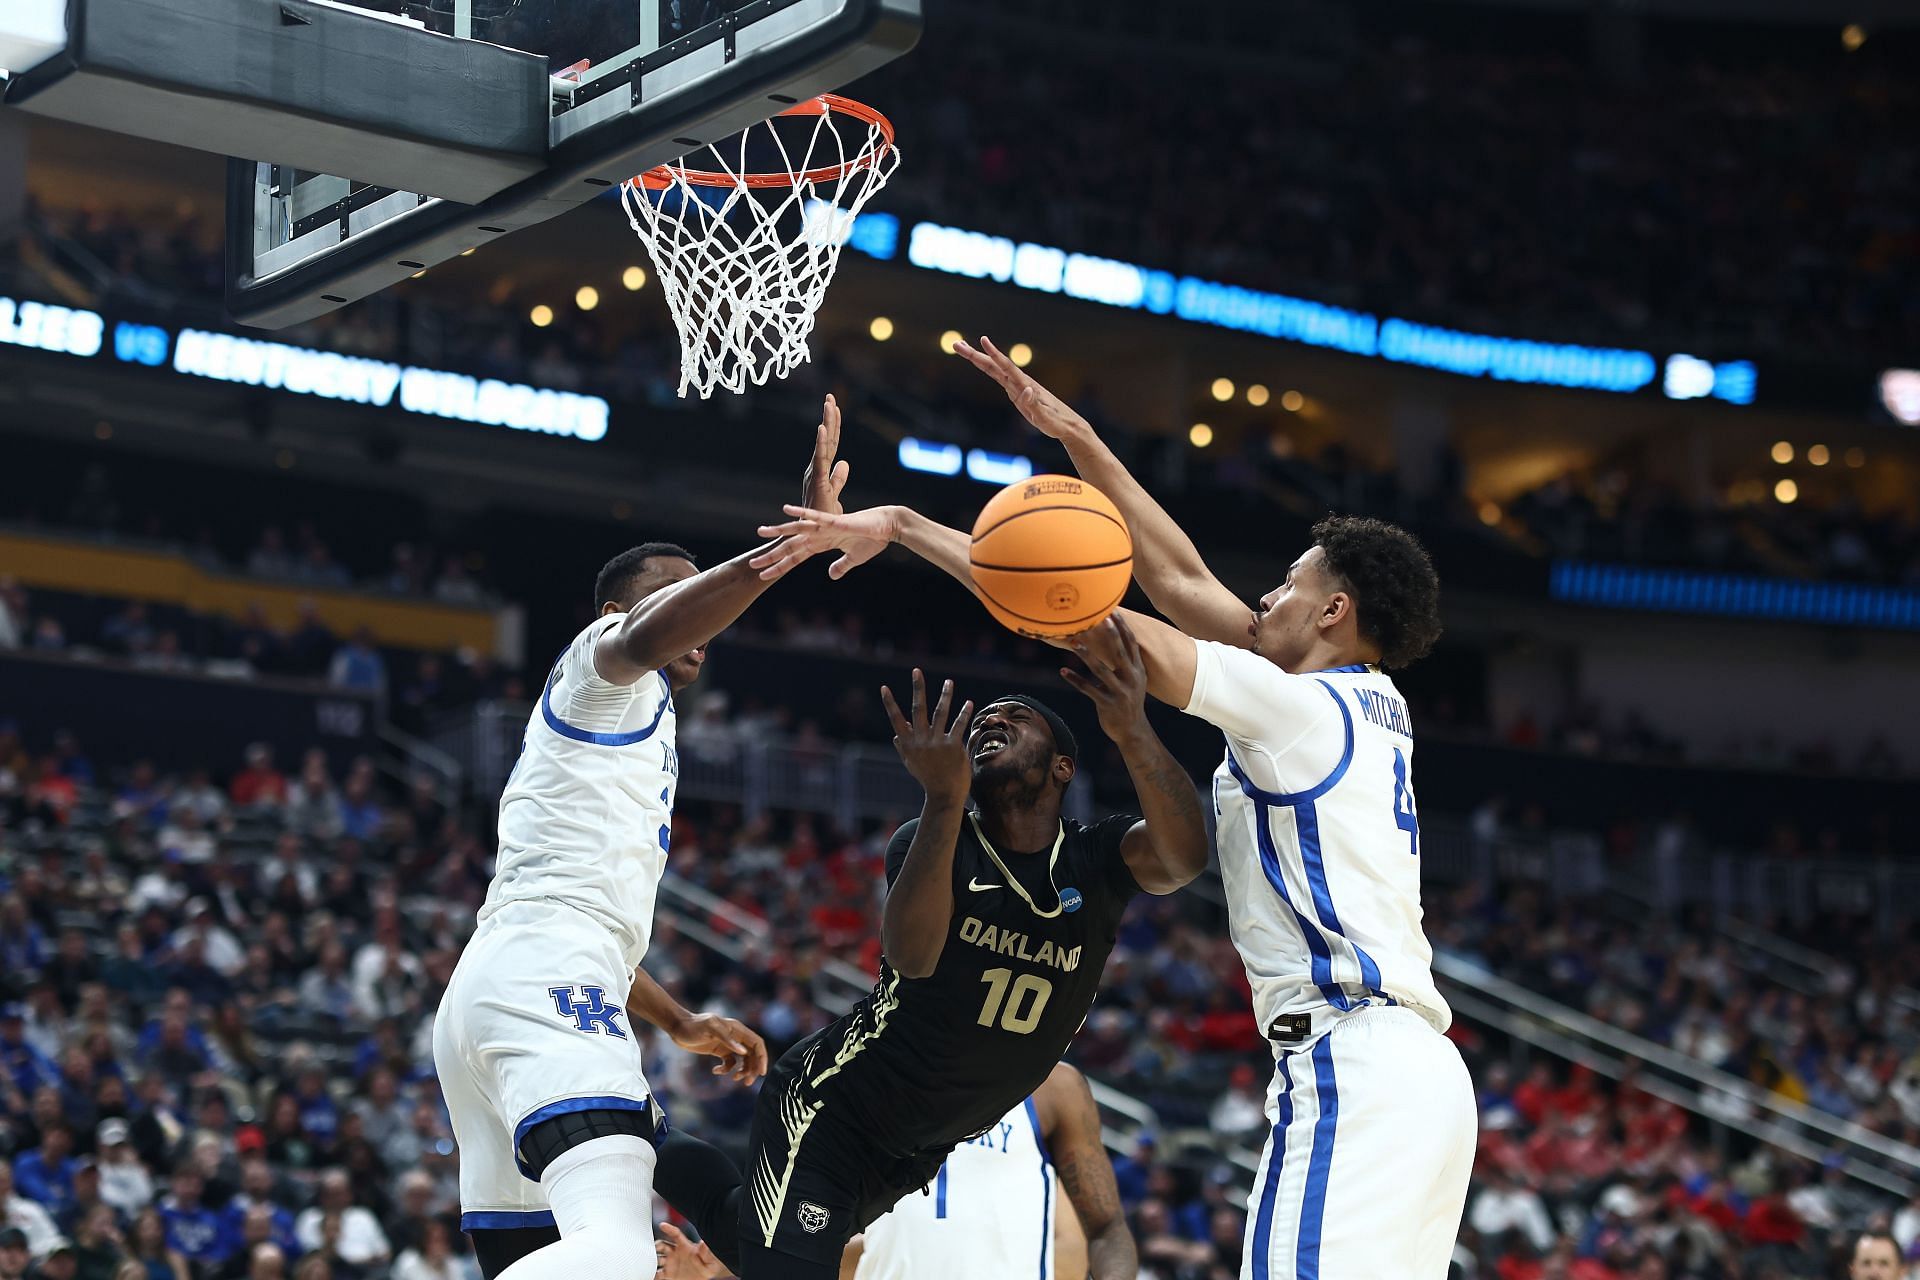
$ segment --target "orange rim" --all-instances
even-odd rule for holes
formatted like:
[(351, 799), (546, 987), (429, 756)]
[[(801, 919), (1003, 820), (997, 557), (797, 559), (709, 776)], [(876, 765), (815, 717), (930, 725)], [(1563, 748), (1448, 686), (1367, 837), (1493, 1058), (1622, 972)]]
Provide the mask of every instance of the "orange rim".
[(811, 169), (797, 175), (791, 172), (734, 174), (721, 171), (691, 169), (662, 163), (629, 181), (649, 191), (665, 190), (680, 181), (699, 186), (767, 188), (834, 181), (860, 169), (871, 167), (894, 145), (894, 131), (890, 121), (878, 110), (841, 95), (823, 94), (785, 108), (777, 116), (823, 116), (833, 113), (845, 114), (881, 131), (881, 142), (862, 151), (859, 155), (842, 163)]

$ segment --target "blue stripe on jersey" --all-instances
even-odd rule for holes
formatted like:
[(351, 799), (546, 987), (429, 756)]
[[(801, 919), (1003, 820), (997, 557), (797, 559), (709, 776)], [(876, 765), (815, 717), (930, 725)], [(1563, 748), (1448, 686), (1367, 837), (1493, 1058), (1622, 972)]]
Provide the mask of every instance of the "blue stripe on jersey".
[(1365, 664), (1351, 664), (1333, 668), (1325, 669), (1310, 674), (1343, 674), (1366, 673), (1371, 669)]
[(1269, 1280), (1272, 1223), (1276, 1205), (1278, 1184), (1285, 1157), (1287, 1131), (1293, 1119), (1292, 1082), (1284, 1055), (1277, 1064), (1284, 1083), (1278, 1099), (1278, 1115), (1272, 1132), (1266, 1177), (1260, 1189), (1259, 1201), (1256, 1208), (1252, 1244), (1252, 1280)]
[(1031, 1095), (1024, 1101), (1024, 1107), (1030, 1123), (1034, 1140), (1043, 1164), (1051, 1164), (1050, 1153), (1046, 1144), (1034, 1099)]
[[(1294, 806), (1294, 816), (1306, 877), (1320, 922), (1336, 935), (1345, 938), (1344, 931), (1331, 900), (1330, 889), (1323, 858), (1316, 809), (1311, 802)], [(1381, 975), (1376, 963), (1360, 946), (1348, 939), (1358, 960), (1363, 985), (1374, 994), (1384, 996), (1381, 986)]]
[(1040, 1250), (1038, 1272), (1039, 1280), (1048, 1280), (1051, 1269), (1053, 1240), (1051, 1230), (1051, 1211), (1054, 1188), (1050, 1165), (1043, 1156), (1040, 1166), (1040, 1175), (1042, 1179), (1042, 1229), (1040, 1235)]
[(938, 1172), (936, 1180), (936, 1219), (944, 1219), (947, 1215), (947, 1194), (949, 1173), (947, 1164), (943, 1163)]
[(1326, 779), (1316, 786), (1305, 791), (1290, 794), (1266, 792), (1254, 785), (1234, 757), (1230, 746), (1227, 752), (1228, 767), (1243, 791), (1249, 798), (1272, 805), (1287, 806), (1312, 802), (1325, 794), (1342, 779), (1352, 761), (1355, 745), (1353, 720), (1346, 701), (1332, 686), (1320, 681), (1341, 712), (1344, 732), (1344, 743), (1342, 757)]
[(556, 1226), (552, 1210), (529, 1210), (525, 1211), (479, 1211), (463, 1213), (460, 1217), (460, 1230), (465, 1231), (503, 1229), (518, 1229)]
[(1312, 1050), (1319, 1113), (1315, 1123), (1296, 1249), (1296, 1280), (1318, 1280), (1326, 1195), (1338, 1115), (1338, 1097), (1330, 1036), (1323, 1036)]
[(543, 692), (541, 706), (543, 718), (552, 730), (568, 739), (594, 745), (617, 747), (633, 745), (650, 738), (657, 729), (665, 714), (672, 704), (672, 691), (663, 673), (657, 673), (663, 684), (663, 701), (653, 720), (644, 729), (624, 734), (608, 734), (592, 732), (567, 724), (552, 709), (550, 697), (551, 689), (558, 675), (558, 666)]
[[(530, 1180), (537, 1181), (520, 1155), (521, 1144), (528, 1132), (539, 1123), (559, 1115), (598, 1110), (647, 1112), (655, 1108), (651, 1100), (608, 1095), (570, 1098), (545, 1105), (528, 1114), (516, 1125), (513, 1136), (513, 1149), (516, 1163), (523, 1175)], [(646, 1140), (657, 1145), (665, 1128), (664, 1119), (660, 1118), (656, 1124), (653, 1137)]]
[(1256, 836), (1263, 873), (1291, 912), (1309, 949), (1313, 981), (1329, 1004), (1343, 1012), (1353, 1008), (1352, 1002), (1333, 978), (1331, 949), (1322, 931), (1295, 907), (1286, 884), (1271, 830), (1272, 810), (1271, 805), (1255, 797)]

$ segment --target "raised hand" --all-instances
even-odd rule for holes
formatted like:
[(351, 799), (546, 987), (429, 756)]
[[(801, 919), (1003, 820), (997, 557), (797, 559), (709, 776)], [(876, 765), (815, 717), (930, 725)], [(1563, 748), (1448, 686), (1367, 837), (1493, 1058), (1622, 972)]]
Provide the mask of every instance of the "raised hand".
[(1087, 669), (1083, 672), (1064, 667), (1059, 673), (1067, 683), (1093, 700), (1103, 731), (1118, 744), (1148, 729), (1145, 708), (1148, 684), (1147, 668), (1138, 642), (1126, 621), (1114, 614), (1087, 631), (1068, 638), (1068, 645), (1081, 659)]
[(822, 421), (817, 427), (814, 451), (803, 477), (802, 504), (807, 507), (834, 514), (842, 513), (840, 497), (850, 473), (849, 463), (836, 460), (841, 434), (841, 414), (835, 398), (829, 393), (823, 401)]
[(829, 577), (836, 580), (874, 557), (899, 535), (899, 507), (875, 507), (848, 514), (789, 504), (782, 509), (793, 519), (783, 524), (761, 526), (757, 531), (760, 537), (782, 539), (747, 562), (766, 580), (778, 579), (809, 557), (834, 549), (842, 553), (829, 567)]
[(924, 673), (916, 667), (912, 674), (912, 717), (903, 715), (889, 687), (881, 687), (882, 702), (895, 731), (894, 745), (912, 776), (919, 782), (930, 798), (961, 803), (971, 790), (972, 768), (965, 744), (974, 706), (971, 700), (964, 703), (949, 725), (948, 716), (954, 690), (953, 681), (945, 680), (938, 703), (928, 716)]
[(962, 340), (955, 343), (955, 352), (993, 379), (1004, 389), (1009, 399), (1028, 422), (1043, 434), (1056, 439), (1063, 439), (1077, 432), (1091, 433), (1092, 428), (1086, 420), (1036, 380), (1029, 376), (983, 335), (980, 350)]

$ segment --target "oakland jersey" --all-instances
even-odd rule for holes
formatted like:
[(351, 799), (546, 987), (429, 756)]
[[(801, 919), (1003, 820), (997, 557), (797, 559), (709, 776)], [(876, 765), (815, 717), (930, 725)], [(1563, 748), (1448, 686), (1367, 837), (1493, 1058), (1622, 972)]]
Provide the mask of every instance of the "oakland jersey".
[(1364, 1005), (1405, 1004), (1441, 1032), (1452, 1018), (1431, 977), (1432, 951), (1421, 926), (1419, 832), (1412, 777), (1413, 733), (1404, 698), (1379, 668), (1357, 665), (1293, 676), (1248, 650), (1216, 642), (1197, 642), (1194, 689), (1186, 710), (1222, 728), (1228, 741), (1225, 759), (1212, 781), (1218, 843), (1233, 940), (1245, 963), (1259, 1025), (1281, 1047), (1300, 1047), (1329, 1028), (1334, 1016)]
[(625, 622), (623, 613), (598, 618), (578, 635), (555, 664), (529, 720), (520, 757), (505, 787), (499, 813), (497, 870), (479, 915), (482, 922), (510, 901), (559, 901), (594, 916), (612, 929), (630, 965), (638, 966), (649, 943), (658, 882), (664, 872), (678, 769), (672, 692), (663, 673), (651, 672), (630, 685), (613, 684), (600, 677), (594, 663), (594, 645), (603, 634)]
[[(875, 989), (848, 1013), (788, 1050), (770, 1072), (756, 1102), (748, 1192), (741, 1202), (741, 1236), (815, 1263), (836, 1260), (843, 1242), (931, 1179), (954, 1144), (993, 1131), (1009, 1107), (1041, 1086), (1087, 1018), (1126, 906), (1139, 889), (1119, 849), (1136, 816), (1117, 816), (1088, 827), (1064, 820), (1050, 849), (1017, 855), (996, 850), (970, 814), (962, 822), (952, 867), (954, 906), (944, 946), (931, 975), (905, 979), (883, 958)], [(899, 829), (886, 855), (889, 884), (899, 875), (918, 820)]]
[(867, 1228), (855, 1280), (976, 1280), (980, 1277), (1053, 1276), (1056, 1181), (1041, 1132), (1035, 1102), (1029, 1096), (981, 1135), (957, 1145), (937, 1172), (927, 1195), (910, 1194)]

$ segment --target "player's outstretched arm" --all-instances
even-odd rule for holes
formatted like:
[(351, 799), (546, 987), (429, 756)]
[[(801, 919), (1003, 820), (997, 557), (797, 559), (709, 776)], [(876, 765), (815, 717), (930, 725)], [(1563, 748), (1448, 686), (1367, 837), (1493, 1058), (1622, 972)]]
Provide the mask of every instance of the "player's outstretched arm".
[(1191, 540), (1101, 439), (1088, 421), (1016, 365), (985, 336), (979, 350), (964, 342), (956, 344), (956, 352), (997, 382), (1031, 426), (1064, 444), (1079, 475), (1107, 495), (1124, 515), (1134, 541), (1136, 577), (1156, 608), (1188, 634), (1247, 647), (1250, 608), (1211, 573)]
[(1120, 749), (1144, 817), (1122, 837), (1121, 853), (1137, 883), (1149, 893), (1171, 894), (1198, 876), (1209, 863), (1209, 844), (1202, 807), (1193, 782), (1152, 729), (1144, 712), (1149, 678), (1142, 648), (1128, 622), (1116, 616), (1069, 639), (1073, 650), (1085, 664), (1084, 672), (1063, 668), (1060, 676), (1094, 702), (1103, 729)]
[(924, 674), (917, 667), (913, 672), (912, 719), (903, 715), (889, 688), (882, 687), (882, 702), (895, 730), (894, 744), (906, 766), (925, 791), (923, 809), (897, 874), (892, 880), (883, 909), (882, 942), (886, 960), (904, 978), (922, 978), (934, 972), (948, 935), (953, 912), (952, 866), (971, 782), (971, 764), (966, 751), (966, 734), (974, 712), (971, 700), (963, 704), (949, 725), (948, 716), (953, 694), (953, 681), (947, 680), (932, 714), (928, 714)]
[[(593, 657), (600, 677), (614, 684), (630, 684), (692, 649), (703, 645), (733, 623), (773, 582), (806, 559), (806, 555), (785, 557), (780, 571), (770, 576), (753, 568), (751, 562), (763, 552), (756, 548), (645, 597), (628, 612), (625, 622), (599, 637)], [(848, 463), (836, 460), (841, 421), (838, 406), (830, 394), (825, 400), (812, 456), (803, 480), (803, 499), (807, 506), (833, 515), (841, 512), (840, 497), (848, 476)]]
[(661, 1029), (683, 1050), (718, 1058), (713, 1074), (727, 1075), (741, 1085), (750, 1085), (766, 1073), (769, 1052), (762, 1037), (736, 1019), (712, 1013), (694, 1014), (679, 1003), (643, 970), (637, 968), (628, 996), (628, 1012)]
[(780, 576), (808, 556), (835, 549), (842, 554), (829, 566), (829, 576), (836, 580), (876, 556), (888, 543), (898, 543), (945, 572), (978, 595), (970, 570), (970, 537), (962, 531), (941, 525), (906, 506), (888, 505), (842, 514), (820, 511), (796, 504), (784, 507), (789, 522), (759, 527), (759, 535), (784, 540), (761, 552), (750, 562), (765, 575)]
[(1057, 1064), (1034, 1096), (1036, 1113), (1060, 1183), (1079, 1218), (1087, 1238), (1092, 1280), (1135, 1280), (1140, 1270), (1137, 1250), (1126, 1223), (1113, 1170), (1103, 1143), (1098, 1109), (1084, 1076), (1076, 1069), (1064, 1063)]

